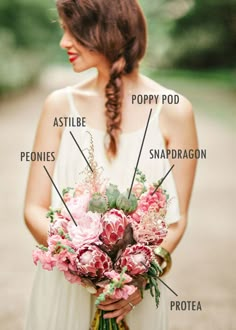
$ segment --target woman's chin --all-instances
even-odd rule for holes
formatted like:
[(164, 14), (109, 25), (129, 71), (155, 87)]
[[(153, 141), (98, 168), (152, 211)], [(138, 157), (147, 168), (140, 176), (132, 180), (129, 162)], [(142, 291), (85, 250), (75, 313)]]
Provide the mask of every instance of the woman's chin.
[(84, 66), (73, 65), (72, 68), (74, 72), (79, 73), (83, 72), (91, 68), (92, 67)]

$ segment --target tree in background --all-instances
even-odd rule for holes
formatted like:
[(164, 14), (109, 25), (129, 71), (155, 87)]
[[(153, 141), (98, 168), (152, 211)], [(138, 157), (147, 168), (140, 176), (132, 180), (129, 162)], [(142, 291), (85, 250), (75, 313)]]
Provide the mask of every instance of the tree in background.
[(216, 68), (231, 68), (236, 66), (235, 56), (236, 54), (236, 4), (235, 0), (228, 0), (224, 1), (220, 0), (197, 0), (189, 11), (182, 17), (175, 20), (171, 30), (171, 35), (172, 43), (171, 48), (167, 54), (170, 59), (170, 64), (176, 67), (197, 69)]
[(56, 18), (56, 10), (49, 7), (55, 8), (54, 2), (46, 0), (0, 0), (0, 38), (1, 42), (0, 63), (0, 94), (8, 90), (15, 89), (24, 86), (35, 78), (38, 74), (44, 62), (49, 60), (50, 54), (55, 53), (55, 45), (58, 44), (59, 36), (57, 24), (52, 24), (53, 18)]

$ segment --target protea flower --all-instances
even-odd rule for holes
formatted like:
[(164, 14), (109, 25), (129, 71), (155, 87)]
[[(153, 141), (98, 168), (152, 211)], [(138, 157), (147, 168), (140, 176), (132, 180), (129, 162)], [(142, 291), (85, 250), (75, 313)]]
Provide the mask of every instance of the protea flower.
[(127, 192), (119, 195), (116, 201), (116, 204), (117, 208), (122, 210), (126, 213), (131, 213), (135, 211), (137, 207), (137, 199), (134, 194), (131, 194), (129, 198), (128, 197), (128, 192)]
[(94, 193), (92, 196), (92, 197), (89, 202), (88, 210), (94, 212), (103, 213), (107, 211), (108, 209), (108, 203), (107, 198), (100, 193)]
[(127, 268), (127, 273), (132, 276), (142, 274), (147, 272), (150, 266), (150, 263), (153, 257), (152, 249), (150, 247), (140, 244), (136, 244), (126, 248), (116, 263), (115, 267), (117, 270), (121, 270), (122, 268), (126, 266)]
[(112, 262), (109, 256), (95, 245), (84, 245), (84, 246), (80, 248), (77, 252), (76, 264), (78, 272), (78, 275), (82, 277), (87, 277), (96, 279), (100, 279), (104, 277), (104, 273), (112, 270)]
[(111, 247), (112, 246), (117, 243), (118, 240), (123, 238), (124, 233), (127, 223), (127, 219), (123, 211), (114, 209), (112, 209), (104, 214), (102, 218), (102, 222), (103, 230), (102, 234), (100, 236), (101, 241), (106, 245)]

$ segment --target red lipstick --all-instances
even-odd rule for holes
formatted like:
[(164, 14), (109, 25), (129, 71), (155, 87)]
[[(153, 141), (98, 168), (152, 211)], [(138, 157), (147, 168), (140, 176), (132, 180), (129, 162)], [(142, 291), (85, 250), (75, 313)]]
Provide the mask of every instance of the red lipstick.
[(77, 53), (67, 52), (67, 53), (69, 56), (69, 60), (71, 63), (75, 61), (79, 56)]

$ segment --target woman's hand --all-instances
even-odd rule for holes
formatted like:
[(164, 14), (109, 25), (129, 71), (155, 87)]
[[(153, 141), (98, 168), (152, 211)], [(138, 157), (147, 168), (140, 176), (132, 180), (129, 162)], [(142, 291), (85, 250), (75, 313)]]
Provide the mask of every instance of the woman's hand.
[(133, 309), (132, 305), (135, 306), (141, 302), (142, 300), (141, 294), (139, 289), (137, 289), (132, 295), (131, 294), (127, 300), (123, 299), (119, 300), (116, 300), (107, 298), (106, 300), (98, 305), (98, 308), (104, 311), (108, 311), (109, 312), (105, 314), (104, 318), (108, 319), (109, 318), (116, 318), (116, 322), (118, 323)]

